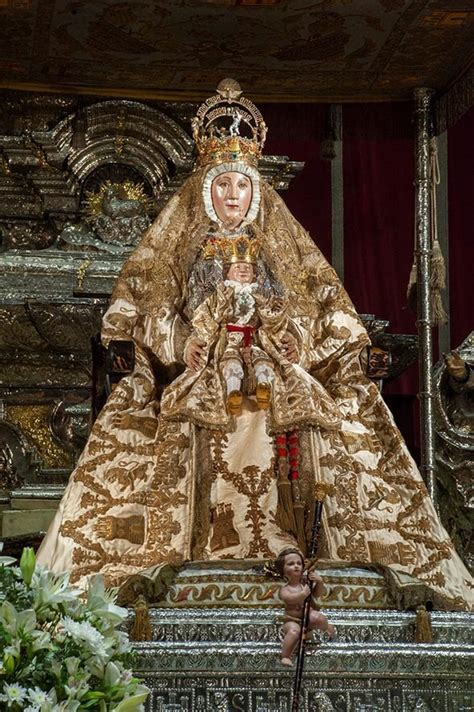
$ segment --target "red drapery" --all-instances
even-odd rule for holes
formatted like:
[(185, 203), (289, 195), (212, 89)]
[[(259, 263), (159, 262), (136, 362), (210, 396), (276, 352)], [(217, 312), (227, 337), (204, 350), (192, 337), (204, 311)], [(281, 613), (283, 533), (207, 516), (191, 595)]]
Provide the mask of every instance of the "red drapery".
[[(344, 243), (345, 285), (359, 312), (370, 313), (390, 321), (389, 331), (396, 333), (416, 333), (415, 316), (406, 306), (406, 290), (413, 258), (414, 232), (414, 180), (413, 131), (411, 123), (411, 105), (404, 104), (354, 105), (344, 107)], [(407, 394), (417, 392), (416, 370), (404, 375), (391, 386), (391, 392)]]
[(319, 105), (285, 104), (275, 105), (271, 104), (263, 107), (262, 112), (269, 129), (265, 153), (277, 155), (287, 155), (292, 160), (305, 161), (305, 169), (291, 181), (290, 186), (283, 196), (289, 208), (302, 225), (307, 229), (328, 260), (331, 256), (331, 166), (329, 161), (320, 160), (320, 149), (321, 129), (324, 119), (325, 106)]
[(474, 145), (473, 136), (474, 108), (471, 108), (448, 132), (448, 194), (449, 264), (451, 343), (452, 347), (458, 346), (474, 328), (474, 281), (473, 277), (474, 267), (474, 240), (472, 215), (474, 204)]

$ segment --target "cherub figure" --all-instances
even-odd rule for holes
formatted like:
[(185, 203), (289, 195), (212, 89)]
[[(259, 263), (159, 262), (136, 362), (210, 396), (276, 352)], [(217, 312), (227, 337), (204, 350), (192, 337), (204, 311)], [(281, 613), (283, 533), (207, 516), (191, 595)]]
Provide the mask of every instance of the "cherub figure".
[(281, 588), (279, 594), (285, 606), (285, 614), (283, 630), (284, 636), (282, 644), (281, 659), (282, 665), (292, 666), (292, 656), (300, 636), (304, 604), (310, 593), (310, 588), (305, 579), (312, 581), (314, 585), (312, 593), (311, 607), (309, 617), (308, 630), (318, 629), (327, 632), (330, 638), (334, 637), (335, 629), (324, 614), (314, 607), (314, 598), (320, 598), (324, 593), (324, 587), (322, 579), (314, 569), (308, 571), (306, 577), (304, 569), (304, 560), (300, 550), (293, 548), (287, 548), (280, 553), (275, 563), (275, 568), (289, 582)]

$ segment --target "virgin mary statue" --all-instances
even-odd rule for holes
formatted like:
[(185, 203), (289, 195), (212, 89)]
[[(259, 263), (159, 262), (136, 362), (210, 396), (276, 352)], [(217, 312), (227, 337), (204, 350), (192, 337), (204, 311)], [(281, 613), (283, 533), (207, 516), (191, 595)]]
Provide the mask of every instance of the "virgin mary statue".
[[(192, 124), (199, 158), (195, 170), (169, 202), (124, 265), (104, 319), (102, 337), (105, 344), (116, 338), (135, 342), (135, 370), (117, 385), (99, 416), (39, 552), (39, 561), (59, 571), (68, 570), (75, 583), (83, 587), (91, 575), (102, 573), (108, 585), (118, 585), (144, 568), (165, 564), (180, 565), (189, 560), (274, 558), (286, 545), (304, 547), (304, 530), (310, 526), (315, 482), (325, 483), (328, 493), (323, 514), (324, 557), (344, 562), (377, 563), (423, 581), (439, 606), (462, 609), (470, 605), (469, 575), (440, 523), (420, 475), (376, 387), (364, 374), (360, 358), (370, 340), (339, 280), (309, 236), (271, 186), (262, 179), (257, 168), (267, 131), (259, 110), (242, 95), (237, 82), (224, 79), (214, 96), (201, 105)], [(187, 368), (197, 373), (215, 358), (205, 339), (197, 339), (192, 330), (193, 315), (218, 289), (224, 278), (222, 251), (242, 239), (259, 245), (254, 278), (267, 301), (273, 297), (286, 303), (286, 329), (281, 338), (281, 359), (273, 364), (275, 372), (292, 366), (295, 383), (277, 403), (279, 428), (270, 410), (260, 409), (248, 383), (241, 412), (222, 419), (222, 387), (193, 389), (184, 414), (171, 415), (159, 406), (164, 386), (172, 399), (174, 380)], [(316, 419), (305, 420), (305, 400), (298, 396), (298, 374), (315, 384), (321, 411)]]

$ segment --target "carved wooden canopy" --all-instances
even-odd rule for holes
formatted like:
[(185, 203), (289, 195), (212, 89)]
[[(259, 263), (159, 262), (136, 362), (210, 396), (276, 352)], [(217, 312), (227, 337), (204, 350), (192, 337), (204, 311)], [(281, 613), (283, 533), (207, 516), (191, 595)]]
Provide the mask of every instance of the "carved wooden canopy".
[(474, 6), (469, 0), (193, 0), (141, 2), (118, 0), (0, 0), (0, 87), (68, 92), (95, 93), (142, 98), (200, 99), (212, 93), (222, 76), (234, 76), (257, 101), (359, 101), (410, 98), (413, 87), (426, 86), (441, 90), (449, 86), (468, 66), (472, 49)]

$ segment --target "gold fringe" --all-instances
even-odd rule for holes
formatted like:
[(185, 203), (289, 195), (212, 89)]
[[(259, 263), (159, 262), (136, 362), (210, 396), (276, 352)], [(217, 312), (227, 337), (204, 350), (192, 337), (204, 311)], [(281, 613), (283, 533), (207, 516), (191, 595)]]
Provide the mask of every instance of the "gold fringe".
[(296, 528), (291, 491), (291, 483), (287, 480), (286, 482), (279, 478), (277, 485), (278, 493), (277, 523), (284, 531), (296, 533)]
[(434, 320), (437, 325), (446, 324), (448, 320), (447, 315), (442, 300), (440, 290), (446, 288), (446, 269), (445, 262), (438, 239), (434, 240), (431, 262), (431, 294)]
[(447, 323), (447, 317), (442, 300), (441, 294), (437, 291), (432, 293), (432, 299), (433, 317), (435, 324), (439, 325)]
[(431, 289), (446, 289), (446, 269), (445, 262), (438, 239), (434, 240), (431, 261)]
[(287, 459), (279, 456), (277, 466), (278, 477), (277, 484), (278, 499), (276, 519), (278, 526), (285, 531), (296, 534), (296, 526), (294, 508), (291, 486), (288, 476), (288, 463)]
[[(447, 315), (444, 307), (440, 290), (445, 288), (445, 278), (446, 272), (444, 258), (438, 241), (435, 241), (433, 249), (433, 254), (431, 260), (431, 277), (430, 281), (431, 299), (434, 323), (438, 325), (447, 323)], [(407, 290), (407, 301), (410, 308), (416, 312), (417, 308), (417, 276), (416, 263), (414, 263), (411, 270)]]
[(433, 642), (431, 622), (429, 613), (424, 605), (420, 605), (417, 607), (416, 614), (415, 643), (429, 643)]
[(293, 504), (294, 516), (296, 524), (296, 536), (300, 550), (306, 555), (307, 543), (305, 529), (305, 511), (304, 504), (301, 495), (299, 480), (293, 480), (292, 482)]
[(149, 608), (145, 597), (141, 595), (138, 598), (134, 606), (135, 618), (130, 633), (130, 640), (142, 642), (151, 640), (152, 638), (151, 623), (149, 613)]

